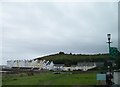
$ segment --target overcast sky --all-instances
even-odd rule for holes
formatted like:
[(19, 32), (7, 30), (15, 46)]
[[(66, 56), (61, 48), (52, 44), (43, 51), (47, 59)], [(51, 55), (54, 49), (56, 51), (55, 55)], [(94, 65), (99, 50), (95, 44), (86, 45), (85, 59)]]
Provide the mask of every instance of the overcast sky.
[(117, 47), (118, 45), (118, 7), (117, 2), (6, 2), (2, 3), (2, 39), (2, 61), (5, 65), (7, 60), (16, 59), (33, 59), (40, 56), (48, 55), (57, 53), (61, 51), (65, 52), (66, 53), (72, 53), (93, 54), (104, 53), (108, 53), (107, 36), (106, 37), (107, 32), (112, 34), (112, 39), (111, 39), (113, 43), (110, 45)]

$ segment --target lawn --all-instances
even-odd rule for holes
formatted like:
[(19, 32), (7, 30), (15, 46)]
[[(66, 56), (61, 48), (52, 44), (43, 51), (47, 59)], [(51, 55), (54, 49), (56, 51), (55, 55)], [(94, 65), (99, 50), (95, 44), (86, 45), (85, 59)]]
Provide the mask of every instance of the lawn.
[(3, 76), (2, 83), (4, 85), (96, 85), (96, 74), (95, 72), (91, 73), (87, 73), (73, 74), (68, 74), (70, 73), (64, 74), (54, 74), (51, 72), (47, 73), (35, 74), (32, 76), (28, 76), (28, 75), (24, 73), (20, 74), (16, 74), (12, 75)]

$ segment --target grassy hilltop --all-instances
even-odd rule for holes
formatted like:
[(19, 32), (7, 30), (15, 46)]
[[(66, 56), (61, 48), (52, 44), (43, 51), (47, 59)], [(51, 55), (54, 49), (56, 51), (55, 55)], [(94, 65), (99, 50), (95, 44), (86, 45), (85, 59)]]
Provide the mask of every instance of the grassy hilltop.
[(60, 64), (64, 63), (66, 65), (73, 65), (78, 63), (79, 62), (104, 62), (110, 58), (108, 54), (96, 54), (92, 55), (80, 54), (75, 54), (69, 53), (71, 54), (65, 54), (64, 52), (60, 52), (56, 54), (55, 54), (42, 57), (41, 57), (35, 59), (42, 60), (40, 59), (45, 60), (43, 59), (47, 60), (52, 61), (55, 63), (60, 63)]

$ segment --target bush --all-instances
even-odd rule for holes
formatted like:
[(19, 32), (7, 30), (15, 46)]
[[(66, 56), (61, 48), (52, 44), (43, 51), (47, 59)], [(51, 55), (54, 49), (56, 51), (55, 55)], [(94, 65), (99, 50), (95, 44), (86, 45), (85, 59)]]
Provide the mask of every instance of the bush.
[(34, 73), (30, 71), (31, 72), (27, 72), (28, 77), (29, 76), (33, 76), (34, 74)]
[(18, 76), (22, 77), (26, 75), (25, 73), (20, 73), (20, 75)]

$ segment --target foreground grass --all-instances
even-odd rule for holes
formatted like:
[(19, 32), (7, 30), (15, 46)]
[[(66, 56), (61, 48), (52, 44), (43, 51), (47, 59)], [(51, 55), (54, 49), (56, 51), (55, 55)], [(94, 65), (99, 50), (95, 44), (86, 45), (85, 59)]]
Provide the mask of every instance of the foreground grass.
[(35, 74), (32, 76), (27, 76), (26, 74), (20, 75), (15, 75), (3, 76), (2, 83), (4, 85), (96, 85), (96, 73), (89, 73), (73, 74), (60, 74), (46, 73), (43, 73), (39, 74)]

